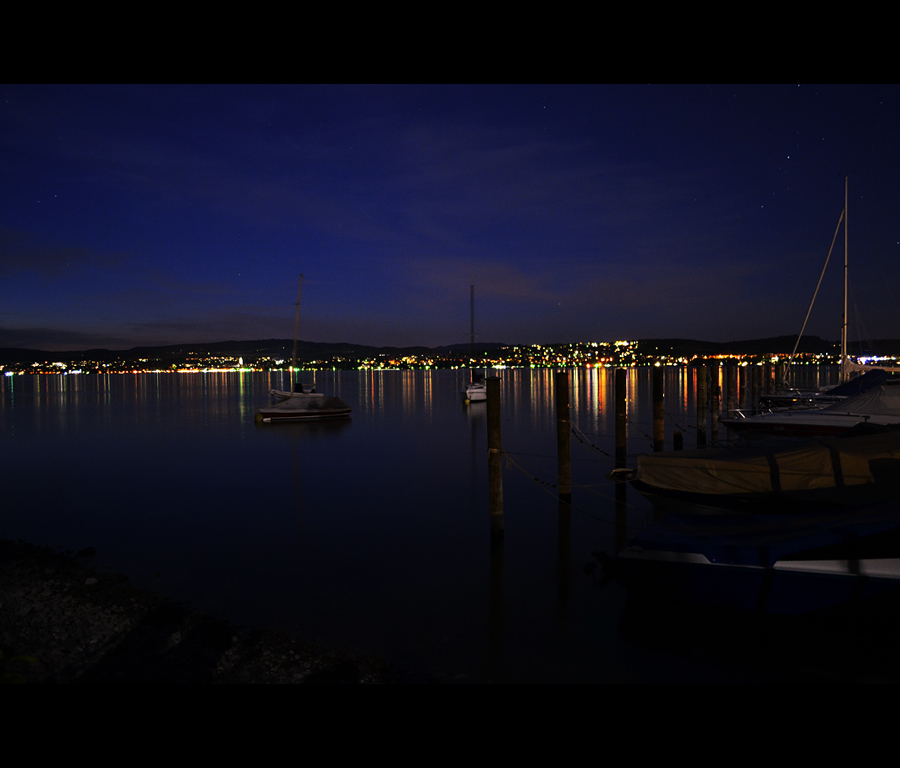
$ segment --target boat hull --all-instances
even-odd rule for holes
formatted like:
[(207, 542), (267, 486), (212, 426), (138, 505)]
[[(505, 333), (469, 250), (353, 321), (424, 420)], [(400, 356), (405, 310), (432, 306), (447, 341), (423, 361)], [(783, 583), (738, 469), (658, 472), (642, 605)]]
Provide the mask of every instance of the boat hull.
[(745, 418), (725, 419), (720, 422), (741, 436), (752, 439), (785, 438), (797, 438), (806, 439), (836, 437), (860, 425), (868, 424), (887, 427), (900, 426), (900, 418), (850, 414), (824, 414), (811, 411), (786, 411)]
[(351, 415), (350, 409), (342, 410), (325, 411), (314, 413), (304, 412), (292, 413), (266, 413), (262, 408), (257, 414), (256, 420), (261, 423), (284, 422), (309, 421), (328, 419), (345, 418)]
[(485, 384), (471, 384), (463, 392), (464, 400), (471, 402), (486, 401), (487, 395), (487, 390)]
[(744, 417), (737, 411), (737, 417), (721, 420), (727, 427), (741, 435), (754, 439), (760, 437), (775, 437), (808, 438), (836, 436), (858, 427), (870, 426), (881, 427), (900, 427), (900, 380), (890, 378), (871, 388), (838, 404), (818, 409), (778, 411)]
[(271, 389), (270, 394), (275, 400), (281, 402), (297, 398), (323, 398), (325, 394), (313, 392), (294, 392), (281, 390)]
[(327, 397), (319, 395), (304, 397), (292, 397), (268, 407), (261, 408), (256, 412), (255, 420), (259, 423), (310, 421), (350, 417), (352, 408), (338, 397)]
[(803, 614), (900, 589), (900, 507), (894, 503), (873, 506), (854, 514), (785, 517), (733, 515), (668, 515), (632, 539), (615, 560), (620, 578), (638, 596), (660, 600), (783, 614)]

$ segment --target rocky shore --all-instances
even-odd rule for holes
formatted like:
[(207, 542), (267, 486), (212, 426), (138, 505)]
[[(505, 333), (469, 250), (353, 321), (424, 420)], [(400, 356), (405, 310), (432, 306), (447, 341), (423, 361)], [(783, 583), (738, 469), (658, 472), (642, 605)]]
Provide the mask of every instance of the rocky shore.
[(130, 584), (125, 576), (96, 572), (89, 564), (92, 552), (85, 551), (72, 556), (21, 542), (0, 541), (0, 676), (3, 682), (58, 683), (398, 683), (402, 677), (380, 659), (354, 657), (313, 647), (288, 634), (274, 631), (239, 631), (222, 622), (191, 611)]

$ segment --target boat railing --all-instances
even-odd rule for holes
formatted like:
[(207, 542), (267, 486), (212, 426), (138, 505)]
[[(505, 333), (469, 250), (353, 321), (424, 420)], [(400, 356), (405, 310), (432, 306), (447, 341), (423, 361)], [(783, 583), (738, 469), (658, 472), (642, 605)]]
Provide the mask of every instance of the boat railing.
[(726, 418), (735, 419), (745, 419), (762, 414), (789, 409), (765, 407), (758, 408), (739, 408), (731, 409), (726, 412)]

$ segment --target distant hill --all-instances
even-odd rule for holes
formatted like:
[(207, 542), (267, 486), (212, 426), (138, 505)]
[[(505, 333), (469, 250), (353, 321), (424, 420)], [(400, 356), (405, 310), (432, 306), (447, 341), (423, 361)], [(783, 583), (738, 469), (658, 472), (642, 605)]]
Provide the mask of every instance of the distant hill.
[[(293, 339), (268, 339), (267, 340), (229, 341), (210, 343), (183, 344), (149, 347), (136, 347), (126, 350), (92, 349), (88, 350), (52, 352), (30, 349), (0, 348), (0, 364), (27, 362), (64, 362), (87, 359), (101, 361), (151, 359), (155, 360), (182, 359), (191, 355), (218, 355), (243, 358), (254, 360), (263, 357), (272, 357), (278, 359), (290, 359), (293, 353)], [(358, 344), (299, 341), (297, 347), (298, 361), (309, 361), (340, 357), (353, 359), (381, 354), (392, 355), (416, 354), (466, 352), (472, 347), (469, 343), (432, 348), (422, 346), (402, 347), (376, 347)], [(493, 350), (507, 345), (496, 343), (476, 343), (475, 351)]]
[[(196, 355), (218, 354), (223, 356), (242, 357), (249, 361), (264, 357), (290, 359), (294, 342), (289, 339), (266, 339), (268, 340), (229, 341), (149, 347), (137, 347), (127, 350), (96, 349), (79, 351), (52, 352), (30, 349), (0, 348), (0, 364), (31, 362), (64, 362), (86, 360), (105, 362), (145, 359), (174, 360)], [(660, 354), (680, 355), (757, 354), (789, 354), (793, 349), (797, 336), (781, 336), (772, 338), (723, 342), (713, 342), (690, 339), (642, 339), (637, 343), (643, 351), (658, 350)], [(432, 348), (422, 346), (404, 347), (376, 347), (359, 344), (299, 341), (298, 346), (299, 361), (327, 360), (339, 357), (353, 359), (378, 355), (433, 354), (441, 355), (466, 354), (473, 346), (463, 343)], [(853, 355), (869, 354), (900, 355), (900, 339), (886, 339), (866, 343), (852, 342), (850, 348)], [(802, 338), (798, 351), (802, 353), (835, 352), (837, 343), (814, 336)], [(484, 352), (510, 346), (509, 344), (480, 342), (474, 345), (474, 351)]]
[[(655, 346), (661, 353), (674, 354), (690, 354), (709, 355), (732, 354), (752, 355), (757, 354), (790, 354), (797, 340), (797, 336), (781, 336), (771, 338), (722, 342), (711, 342), (687, 339), (641, 339), (639, 343), (641, 350), (647, 350)], [(835, 351), (836, 343), (812, 336), (802, 338), (798, 347), (798, 353), (827, 353)]]

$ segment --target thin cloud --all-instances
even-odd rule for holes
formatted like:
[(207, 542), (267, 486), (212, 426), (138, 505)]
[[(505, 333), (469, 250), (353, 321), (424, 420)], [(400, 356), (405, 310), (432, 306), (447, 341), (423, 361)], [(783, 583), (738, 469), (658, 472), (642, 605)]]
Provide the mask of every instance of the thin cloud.
[(122, 263), (130, 258), (130, 254), (103, 254), (89, 248), (48, 242), (35, 234), (14, 229), (0, 225), (0, 276), (9, 277), (24, 274), (33, 274), (45, 277), (58, 277), (64, 270), (75, 270), (87, 268), (109, 268)]

